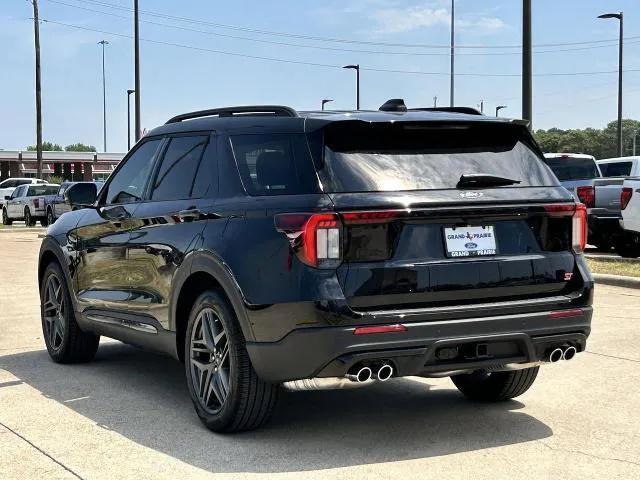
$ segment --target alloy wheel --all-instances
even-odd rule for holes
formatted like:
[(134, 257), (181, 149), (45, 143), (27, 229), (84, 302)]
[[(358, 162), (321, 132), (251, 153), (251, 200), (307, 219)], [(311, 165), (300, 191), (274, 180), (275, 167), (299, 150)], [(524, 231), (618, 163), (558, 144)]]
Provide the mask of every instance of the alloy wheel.
[(217, 312), (211, 308), (205, 308), (199, 312), (194, 324), (191, 336), (189, 358), (191, 376), (195, 393), (202, 408), (211, 413), (216, 413), (220, 411), (224, 404), (229, 392), (230, 365), (229, 344), (227, 335), (223, 324)]
[(47, 215), (47, 225), (52, 225), (54, 221), (53, 219), (53, 215), (51, 211), (52, 210), (48, 210)]
[(59, 278), (55, 274), (51, 274), (47, 279), (45, 287), (45, 292), (43, 308), (44, 324), (44, 332), (49, 342), (50, 347), (54, 350), (58, 350), (62, 345), (64, 339), (65, 327), (64, 323), (65, 313), (65, 298), (63, 286)]

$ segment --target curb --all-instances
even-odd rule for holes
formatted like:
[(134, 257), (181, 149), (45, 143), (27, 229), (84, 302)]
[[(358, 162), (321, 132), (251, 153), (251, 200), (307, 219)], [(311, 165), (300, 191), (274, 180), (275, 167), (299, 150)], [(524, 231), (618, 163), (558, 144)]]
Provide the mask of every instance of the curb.
[(592, 260), (606, 262), (615, 263), (619, 262), (626, 263), (640, 263), (640, 258), (625, 258), (615, 255), (591, 254), (584, 254), (585, 258)]
[(592, 274), (593, 278), (596, 283), (613, 286), (629, 288), (636, 288), (640, 289), (640, 277), (621, 276), (617, 275), (601, 274)]

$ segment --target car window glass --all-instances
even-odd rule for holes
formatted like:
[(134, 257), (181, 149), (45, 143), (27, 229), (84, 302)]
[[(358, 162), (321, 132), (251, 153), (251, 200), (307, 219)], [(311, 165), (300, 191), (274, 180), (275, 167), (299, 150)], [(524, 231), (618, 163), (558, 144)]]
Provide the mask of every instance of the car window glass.
[(31, 180), (27, 179), (20, 179), (22, 180), (17, 180), (16, 186), (17, 185), (31, 184)]
[(216, 151), (216, 141), (212, 139), (209, 142), (200, 161), (191, 195), (192, 198), (209, 198), (213, 196), (217, 193), (218, 179), (218, 167)]
[(632, 162), (628, 161), (623, 162), (603, 163), (599, 165), (603, 176), (606, 177), (630, 176), (632, 167)]
[(142, 143), (125, 162), (114, 175), (106, 188), (105, 194), (102, 198), (102, 203), (111, 204), (120, 204), (137, 202), (142, 200), (145, 187), (151, 171), (152, 163), (153, 159), (161, 140), (159, 138)]
[(199, 136), (184, 136), (171, 138), (170, 142), (163, 157), (162, 163), (155, 178), (151, 196), (151, 200), (177, 200), (190, 198), (196, 174), (203, 152), (208, 140), (208, 136), (201, 135)]
[(22, 187), (17, 187), (13, 192), (11, 196), (12, 199), (17, 198), (22, 195), (22, 191), (25, 189)]

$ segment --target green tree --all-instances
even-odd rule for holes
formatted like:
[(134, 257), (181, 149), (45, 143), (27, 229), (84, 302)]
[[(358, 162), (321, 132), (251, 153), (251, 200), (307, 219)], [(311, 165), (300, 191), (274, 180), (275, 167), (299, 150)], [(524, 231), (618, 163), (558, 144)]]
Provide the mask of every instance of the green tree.
[[(59, 144), (55, 144), (51, 142), (45, 141), (47, 142), (43, 142), (42, 147), (43, 151), (61, 151), (63, 150), (61, 146)], [(35, 145), (31, 145), (27, 147), (27, 151), (36, 151), (36, 147)]]
[(68, 145), (65, 147), (65, 151), (76, 152), (95, 152), (97, 151), (95, 147), (91, 145), (87, 145), (80, 143), (76, 143), (74, 144)]

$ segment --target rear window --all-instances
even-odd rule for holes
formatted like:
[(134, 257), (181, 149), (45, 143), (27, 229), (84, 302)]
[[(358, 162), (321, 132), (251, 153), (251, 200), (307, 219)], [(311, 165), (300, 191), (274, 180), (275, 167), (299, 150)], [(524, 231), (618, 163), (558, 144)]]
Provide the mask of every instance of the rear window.
[(59, 189), (58, 185), (33, 185), (28, 188), (27, 196), (55, 195)]
[(234, 155), (243, 184), (247, 192), (251, 195), (277, 195), (315, 193), (319, 192), (318, 180), (314, 171), (305, 135), (301, 134), (252, 134), (231, 136), (231, 142)]
[(517, 185), (502, 187), (507, 188), (527, 186), (558, 186), (557, 179), (523, 137), (520, 127), (496, 124), (444, 124), (426, 123), (367, 124), (360, 122), (341, 122), (325, 127), (324, 150), (318, 169), (321, 182), (327, 192), (407, 191), (414, 190), (454, 189), (462, 174), (484, 174), (500, 176), (520, 181)]
[(632, 168), (632, 162), (628, 161), (623, 162), (601, 163), (599, 165), (603, 177), (617, 177), (630, 176)]
[(600, 177), (595, 160), (588, 158), (562, 157), (557, 157), (553, 158), (548, 158), (545, 160), (560, 181), (564, 181), (599, 178)]

